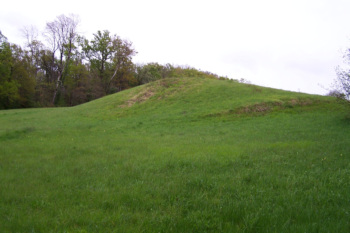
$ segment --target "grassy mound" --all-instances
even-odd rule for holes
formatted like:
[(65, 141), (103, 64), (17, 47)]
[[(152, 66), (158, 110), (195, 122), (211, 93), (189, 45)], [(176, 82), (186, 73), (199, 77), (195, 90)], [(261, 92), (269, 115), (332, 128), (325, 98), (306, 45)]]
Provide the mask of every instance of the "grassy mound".
[(176, 78), (161, 80), (131, 89), (71, 108), (35, 109), (0, 111), (0, 232), (348, 232), (350, 228), (349, 204), (350, 188), (350, 123), (344, 119), (345, 111), (333, 98), (289, 92), (233, 82), (202, 78)]

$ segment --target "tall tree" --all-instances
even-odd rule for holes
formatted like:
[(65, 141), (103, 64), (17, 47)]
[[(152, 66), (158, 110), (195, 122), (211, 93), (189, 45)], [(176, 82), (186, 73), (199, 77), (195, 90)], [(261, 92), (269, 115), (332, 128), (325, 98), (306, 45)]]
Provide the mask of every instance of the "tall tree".
[(35, 26), (31, 26), (29, 27), (25, 27), (22, 29), (22, 33), (24, 37), (26, 40), (25, 45), (25, 49), (26, 47), (28, 53), (30, 64), (31, 62), (32, 66), (36, 68), (35, 70), (36, 76), (39, 71), (41, 67), (40, 66), (41, 54), (44, 49), (44, 45), (43, 44), (38, 38), (39, 34), (37, 28), (33, 27)]
[(337, 69), (338, 87), (339, 91), (343, 94), (345, 98), (349, 100), (350, 98), (350, 48), (348, 49), (347, 49), (344, 55), (344, 60), (345, 66), (342, 68), (338, 67)]
[(10, 43), (8, 42), (6, 37), (0, 32), (0, 109), (14, 108), (19, 98), (18, 89), (19, 85), (16, 81), (12, 79), (13, 66), (13, 56)]
[(115, 35), (111, 35), (109, 30), (102, 31), (104, 32), (99, 31), (95, 34), (93, 40), (89, 41), (85, 39), (83, 46), (83, 51), (87, 59), (90, 63), (91, 69), (96, 71), (99, 78), (100, 79), (106, 94), (110, 93), (112, 85), (118, 79), (119, 82), (124, 79), (127, 75), (132, 73), (132, 56), (136, 54), (136, 52), (132, 47), (132, 43), (128, 41), (123, 40), (119, 37)]
[(77, 29), (79, 22), (78, 17), (74, 15), (67, 16), (61, 15), (56, 18), (53, 22), (48, 22), (46, 25), (46, 29), (44, 34), (50, 46), (51, 56), (55, 66), (51, 67), (52, 71), (51, 72), (53, 75), (55, 69), (57, 72), (57, 77), (55, 77), (55, 87), (52, 100), (53, 105), (56, 101), (57, 95), (64, 83), (65, 76), (69, 67), (76, 45), (78, 37)]

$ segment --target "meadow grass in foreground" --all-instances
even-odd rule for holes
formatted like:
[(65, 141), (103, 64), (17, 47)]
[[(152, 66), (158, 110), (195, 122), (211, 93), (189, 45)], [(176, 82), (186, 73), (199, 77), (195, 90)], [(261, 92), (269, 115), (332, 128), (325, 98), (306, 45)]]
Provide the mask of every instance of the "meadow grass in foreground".
[(0, 232), (350, 232), (350, 122), (345, 119), (344, 108), (331, 98), (287, 92), (231, 82), (206, 79), (168, 79), (129, 90), (72, 108), (37, 109), (0, 111)]

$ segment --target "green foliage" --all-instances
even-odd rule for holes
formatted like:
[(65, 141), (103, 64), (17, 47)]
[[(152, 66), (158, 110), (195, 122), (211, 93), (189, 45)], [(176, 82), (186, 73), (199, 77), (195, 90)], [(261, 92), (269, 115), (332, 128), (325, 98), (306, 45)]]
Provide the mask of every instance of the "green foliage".
[(9, 80), (11, 75), (12, 59), (12, 53), (10, 45), (4, 38), (0, 45), (0, 81), (4, 81)]
[(0, 51), (0, 109), (16, 108), (25, 107), (34, 107), (35, 89), (36, 84), (35, 75), (35, 69), (31, 63), (28, 53), (24, 51), (19, 47), (15, 45), (11, 45), (6, 41), (1, 44)]
[[(308, 95), (207, 78), (167, 78), (130, 89), (72, 108), (33, 109), (0, 111), (0, 224), (2, 232), (349, 232), (349, 227), (350, 165), (350, 124), (343, 120), (343, 106), (338, 104), (334, 98)], [(262, 114), (255, 115), (254, 110), (263, 106), (271, 106), (270, 110)], [(244, 113), (239, 113), (243, 109), (249, 109)]]
[(82, 47), (85, 56), (90, 63), (90, 67), (95, 70), (106, 94), (117, 92), (112, 90), (118, 89), (120, 90), (125, 89), (129, 87), (129, 80), (131, 75), (133, 63), (131, 62), (132, 56), (136, 53), (132, 46), (131, 42), (126, 41), (115, 35), (111, 36), (109, 31), (105, 30), (104, 32), (99, 31), (94, 35), (94, 39), (89, 42), (87, 39), (83, 40)]
[(32, 63), (31, 63), (29, 55), (19, 47), (13, 44), (12, 48), (13, 54), (13, 58), (12, 79), (18, 83), (19, 87), (18, 92), (19, 96), (18, 107), (33, 107), (35, 99), (35, 88), (36, 84), (35, 75), (36, 70)]
[(11, 47), (4, 36), (1, 33), (1, 39), (2, 43), (0, 45), (0, 109), (5, 109), (10, 108), (17, 107), (16, 104), (19, 98), (19, 95), (18, 91), (19, 85), (17, 81), (13, 79), (12, 75), (13, 67), (13, 62), (14, 64)]
[(17, 103), (20, 97), (18, 93), (18, 88), (19, 86), (17, 82), (12, 80), (10, 81), (4, 81), (0, 83), (0, 109), (6, 109), (13, 108), (17, 107)]
[(69, 71), (66, 78), (65, 85), (66, 89), (65, 90), (65, 103), (67, 103), (71, 106), (72, 106), (84, 103), (88, 101), (88, 93), (87, 89), (88, 89), (90, 85), (89, 80), (89, 74), (85, 66), (81, 64), (77, 63), (79, 64), (71, 64)]
[(200, 77), (213, 78), (223, 80), (228, 80), (222, 77), (221, 78), (217, 75), (206, 71), (201, 71), (197, 69), (191, 67), (185, 66), (174, 66), (169, 64), (163, 65), (156, 63), (150, 63), (143, 65), (136, 65), (134, 69), (134, 75), (139, 84), (144, 84), (161, 79), (167, 78), (182, 77)]
[(149, 63), (145, 65), (136, 65), (135, 68), (135, 77), (139, 84), (145, 84), (154, 81), (164, 78), (169, 77), (172, 72), (174, 68), (170, 65), (163, 66), (157, 63)]
[(94, 35), (94, 39), (90, 42), (87, 40), (84, 41), (83, 50), (85, 53), (85, 55), (89, 60), (93, 69), (97, 69), (99, 73), (100, 78), (106, 78), (102, 76), (105, 74), (106, 67), (106, 63), (111, 61), (115, 52), (117, 51), (117, 47), (116, 44), (118, 43), (113, 42), (114, 39), (116, 40), (117, 38), (113, 38), (110, 36), (110, 32), (106, 30), (102, 33), (103, 32), (99, 31), (95, 34)]

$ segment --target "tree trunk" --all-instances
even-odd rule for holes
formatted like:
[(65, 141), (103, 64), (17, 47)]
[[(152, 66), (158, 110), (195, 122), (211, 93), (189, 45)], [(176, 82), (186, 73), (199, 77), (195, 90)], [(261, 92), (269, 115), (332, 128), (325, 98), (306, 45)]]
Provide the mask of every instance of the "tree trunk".
[(117, 67), (114, 73), (107, 84), (106, 90), (105, 90), (107, 95), (108, 92), (108, 88), (109, 90), (112, 81), (115, 77), (117, 73), (118, 69)]
[(56, 84), (56, 86), (53, 97), (52, 102), (53, 106), (54, 105), (56, 100), (58, 91), (59, 89), (61, 77), (62, 76), (61, 73), (58, 77)]

